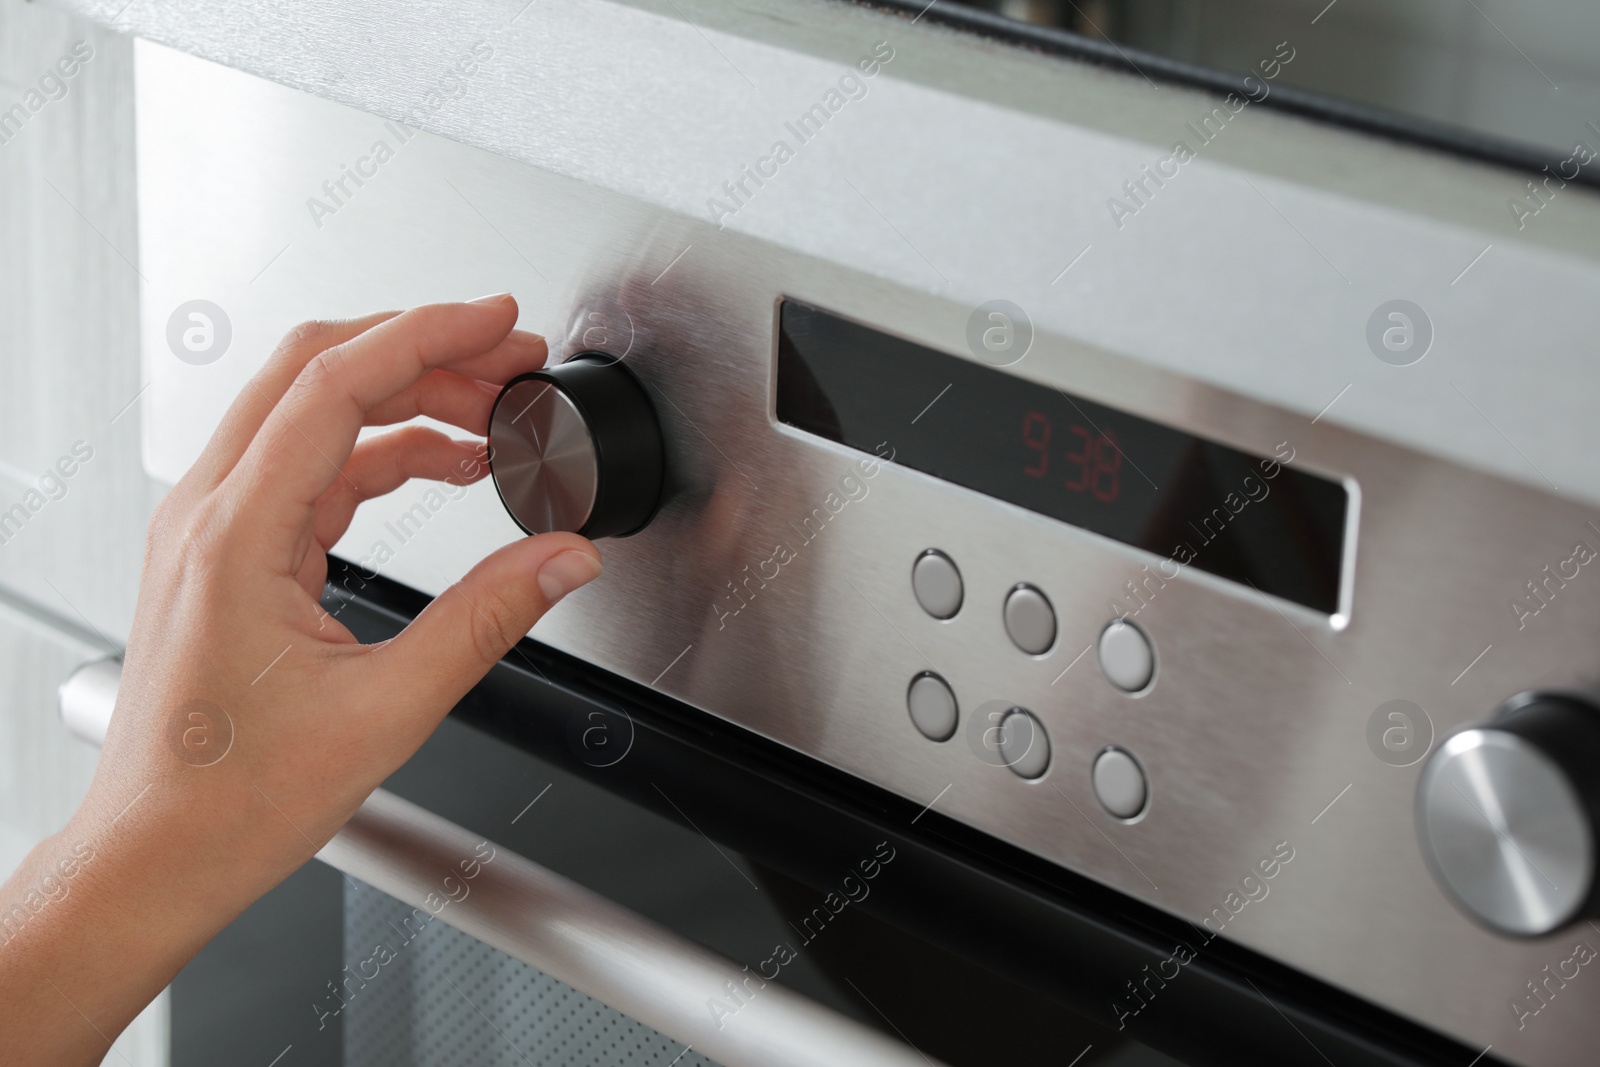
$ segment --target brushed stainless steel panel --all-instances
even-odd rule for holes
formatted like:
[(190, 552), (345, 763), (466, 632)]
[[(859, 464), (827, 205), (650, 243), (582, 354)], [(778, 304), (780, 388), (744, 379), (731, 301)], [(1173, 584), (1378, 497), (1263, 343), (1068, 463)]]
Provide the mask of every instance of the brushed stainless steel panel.
[[(1155, 587), (1135, 618), (1157, 649), (1157, 683), (1130, 697), (1101, 678), (1091, 646), (1153, 557), (891, 464), (863, 477), (858, 453), (777, 425), (772, 403), (776, 303), (790, 295), (959, 356), (981, 279), (1003, 286), (1018, 257), (1009, 231), (987, 246), (984, 225), (999, 210), (970, 198), (985, 176), (965, 166), (881, 188), (877, 209), (922, 219), (911, 238), (954, 273), (943, 290), (924, 259), (865, 234), (888, 216), (821, 195), (823, 176), (861, 176), (819, 151), (788, 218), (830, 233), (827, 257), (419, 133), (318, 229), (305, 204), (338, 165), (394, 133), (381, 120), (143, 44), (139, 110), (150, 463), (165, 478), (180, 473), (233, 393), (293, 319), (514, 287), (526, 326), (549, 333), (556, 351), (613, 347), (655, 391), (680, 489), (642, 535), (604, 544), (607, 573), (547, 616), (534, 635), (993, 834), (1421, 1021), (1532, 1067), (1575, 1062), (1600, 1034), (1577, 987), (1520, 1023), (1513, 1007), (1544, 966), (1568, 958), (1587, 927), (1531, 943), (1493, 937), (1454, 910), (1431, 880), (1417, 848), (1411, 807), (1419, 766), (1393, 766), (1367, 745), (1368, 722), (1389, 700), (1409, 700), (1426, 712), (1436, 742), (1527, 687), (1593, 687), (1600, 626), (1600, 580), (1584, 568), (1521, 618), (1511, 604), (1582, 541), (1600, 545), (1600, 520), (1589, 505), (1353, 431), (1311, 411), (1274, 407), (1093, 343), (1070, 325), (1112, 289), (1148, 284), (1143, 323), (1177, 354), (1188, 343), (1267, 373), (1286, 400), (1319, 368), (1325, 330), (1359, 305), (1271, 255), (1263, 227), (1211, 225), (1197, 206), (1187, 238), (1130, 274), (1088, 274), (1036, 321), (1034, 349), (1010, 371), (1264, 455), (1287, 442), (1298, 465), (1344, 481), (1353, 494), (1344, 611), (1330, 618), (1190, 570)], [(1536, 318), (1478, 294), (1451, 306), (1468, 355), (1428, 357), (1443, 377), (1484, 373), (1519, 408), (1552, 396), (1545, 441), (1579, 447), (1589, 432), (1573, 414), (1592, 377), (1557, 358), (1502, 378), (1489, 353), (1512, 323), (1538, 322), (1540, 342), (1501, 350), (1546, 354), (1585, 316), (1598, 283), (1589, 264), (1518, 247), (1515, 296)], [(480, 485), (444, 499), (415, 486), (365, 508), (338, 551), (426, 591), (439, 592), (481, 554), (519, 535), (490, 488)], [(1465, 238), (1436, 224), (1334, 203), (1261, 179), (1261, 191), (1321, 204), (1349, 230), (1337, 245), (1377, 278), (1452, 261)], [(964, 731), (989, 701), (1029, 708), (1050, 732), (1052, 767), (1032, 782), (980, 758)], [(164, 329), (172, 308), (201, 295), (226, 307), (234, 331), (228, 355), (203, 367), (173, 357)], [(1020, 654), (1001, 627), (1001, 597), (1020, 580), (1039, 585), (1059, 612), (1057, 646), (1038, 660)], [(1132, 752), (1151, 779), (1147, 811), (1128, 823), (1105, 813), (1093, 794), (1091, 763), (1109, 745)], [(904, 706), (909, 680), (930, 668), (949, 680), (964, 709), (956, 737), (934, 744), (917, 732)], [(929, 618), (911, 594), (910, 565), (931, 545), (961, 567), (966, 603), (951, 621)], [(894, 137), (885, 120), (960, 123), (968, 103), (884, 81), (875, 133)], [(1222, 259), (1241, 243), (1256, 289), (1218, 282)], [(1189, 286), (1213, 300), (1237, 287), (1239, 301), (1185, 320)], [(1001, 198), (1041, 227), (1062, 217), (1040, 198)], [(1103, 142), (1095, 165), (1117, 170), (1122, 150)], [(1197, 174), (1195, 197), (1232, 196)], [(1277, 299), (1289, 305), (1258, 321), (1252, 310)], [(1292, 852), (1267, 881), (1259, 865)]]
[[(723, 255), (722, 238), (741, 233), (972, 306), (1000, 295), (1026, 308), (1040, 327), (1248, 395), (1517, 479), (1600, 502), (1600, 427), (1589, 416), (1600, 387), (1600, 365), (1587, 358), (1600, 273), (1600, 193), (1541, 187), (1551, 202), (1530, 222), (1508, 207), (1532, 202), (1525, 175), (1375, 140), (1245, 104), (1220, 135), (1194, 133), (1221, 103), (1206, 94), (1030, 53), (836, 0), (547, 0), (531, 6), (487, 0), (423, 0), (379, 17), (357, 0), (284, 0), (247, 18), (203, 0), (55, 0), (126, 30), (692, 218), (719, 222), (693, 255)], [(227, 228), (236, 237), (214, 278), (246, 281), (285, 248), (273, 271), (307, 269), (305, 237), (344, 226), (345, 206), (314, 231), (305, 202), (364, 155), (371, 140), (325, 141), (288, 141), (307, 164), (291, 196), (258, 214), (192, 221)], [(727, 190), (837, 84), (882, 41), (895, 57), (770, 179), (734, 199)], [(228, 157), (234, 140), (285, 135), (277, 108), (242, 113), (229, 97), (191, 100), (197, 121), (175, 147)], [(1420, 304), (1433, 323), (1433, 351), (1417, 365), (1397, 369), (1372, 357), (1365, 334), (1373, 312), (1398, 297)], [(1159, 188), (1146, 176), (1181, 140), (1197, 154)], [(1313, 53), (1325, 24), (1290, 36), (1287, 49)], [(551, 274), (554, 261), (525, 246), (524, 272)], [(658, 270), (685, 246), (649, 250)], [(241, 166), (226, 178), (250, 186), (256, 178)], [(1131, 182), (1144, 183), (1146, 196), (1128, 200)]]

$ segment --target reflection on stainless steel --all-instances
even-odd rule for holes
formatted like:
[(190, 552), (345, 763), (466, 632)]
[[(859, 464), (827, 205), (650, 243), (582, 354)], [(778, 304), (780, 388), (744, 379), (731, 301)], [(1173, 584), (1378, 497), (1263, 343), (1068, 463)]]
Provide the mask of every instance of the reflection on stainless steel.
[(528, 379), (510, 385), (497, 403), (489, 430), (490, 462), (495, 483), (512, 518), (528, 533), (580, 530), (588, 520), (597, 496), (599, 473), (594, 441), (581, 413), (565, 392), (544, 380)]
[[(425, 907), (447, 923), (683, 1043), (727, 1067), (938, 1067), (917, 1050), (895, 1041), (697, 945), (524, 858), (499, 848), (458, 899), (464, 883), (448, 876), (461, 861), (483, 856), (479, 837), (388, 792), (377, 790), (318, 856), (329, 864), (415, 907)], [(707, 1010), (707, 1001), (729, 997), (729, 984), (742, 991), (739, 1010), (717, 1016)]]
[(109, 726), (115, 703), (122, 665), (121, 658), (109, 657), (84, 664), (61, 684), (58, 694), (58, 710), (65, 726), (76, 736), (97, 745), (102, 744)]
[[(1099, 41), (1115, 42), (1136, 55), (1133, 62), (1147, 69), (1152, 63), (1140, 52), (1242, 75), (1275, 78), (1288, 85), (1499, 138), (1546, 147), (1567, 156), (1574, 135), (1593, 112), (1594, 90), (1567, 92), (1574, 83), (1594, 84), (1599, 73), (1593, 49), (1574, 49), (1566, 42), (1593, 38), (1597, 27), (1593, 5), (1580, 0), (1534, 0), (1517, 6), (1512, 23), (1475, 5), (1426, 4), (1403, 8), (1373, 0), (1320, 0), (1312, 5), (1263, 4), (1256, 0), (1208, 0), (1204, 4), (1156, 0), (955, 0), (1020, 22), (1063, 29)], [(1274, 43), (1286, 38), (1315, 57), (1297, 64), (1272, 62)], [(1373, 76), (1402, 64), (1407, 74), (1402, 78)]]

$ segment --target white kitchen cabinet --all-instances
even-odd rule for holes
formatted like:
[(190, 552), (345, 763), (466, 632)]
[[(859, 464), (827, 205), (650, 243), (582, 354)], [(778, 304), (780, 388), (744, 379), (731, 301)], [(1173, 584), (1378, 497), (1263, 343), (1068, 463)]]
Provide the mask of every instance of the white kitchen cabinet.
[(143, 472), (140, 448), (139, 286), (133, 128), (132, 40), (38, 4), (0, 0), (0, 585), (120, 643), (131, 619), (147, 517), (157, 495)]
[[(87, 789), (98, 755), (96, 747), (69, 734), (58, 716), (56, 688), (78, 665), (111, 652), (125, 640), (135, 601), (145, 526), (159, 492), (144, 474), (140, 452), (140, 369), (137, 335), (139, 285), (133, 145), (132, 41), (38, 4), (0, 0), (0, 876), (7, 875), (37, 842), (63, 825)], [(167, 1062), (167, 1003), (164, 995), (120, 1037), (104, 1062), (131, 1067), (163, 1067)]]

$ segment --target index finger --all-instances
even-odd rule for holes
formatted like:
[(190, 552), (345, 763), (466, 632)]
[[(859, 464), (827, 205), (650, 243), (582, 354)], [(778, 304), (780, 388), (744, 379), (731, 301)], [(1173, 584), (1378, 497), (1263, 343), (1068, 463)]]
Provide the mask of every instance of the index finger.
[[(518, 314), (514, 298), (505, 295), (462, 304), (428, 305), (411, 309), (321, 353), (309, 362), (267, 418), (229, 480), (238, 480), (245, 497), (296, 528), (308, 521), (316, 501), (339, 477), (361, 430), (367, 410), (401, 392), (434, 369), (462, 364), (518, 336), (511, 333)], [(537, 365), (545, 354), (543, 341), (527, 335), (527, 363)]]

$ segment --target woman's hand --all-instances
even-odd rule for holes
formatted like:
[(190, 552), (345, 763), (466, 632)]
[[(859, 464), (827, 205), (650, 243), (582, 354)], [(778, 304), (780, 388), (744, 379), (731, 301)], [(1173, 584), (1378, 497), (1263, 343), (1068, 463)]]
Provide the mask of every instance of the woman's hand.
[(488, 557), (388, 643), (365, 647), (319, 606), (328, 549), (342, 536), (359, 504), (418, 477), (464, 484), (486, 474), (484, 447), (415, 426), (358, 441), (359, 429), (427, 416), (483, 435), (499, 382), (543, 364), (547, 345), (535, 335), (513, 330), (518, 308), (509, 295), (300, 327), (291, 333), (234, 403), (202, 455), (155, 513), (116, 709), (89, 795), (66, 829), (37, 847), (0, 893), (0, 1029), (11, 1043), (0, 1062), (97, 1063), (114, 1037), (197, 950), (246, 906), (310, 858), (380, 783), (421, 745), (449, 710), (556, 601), (601, 572), (596, 548), (573, 533), (519, 539)]

